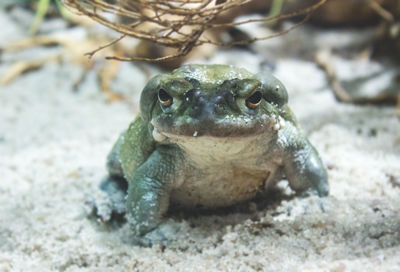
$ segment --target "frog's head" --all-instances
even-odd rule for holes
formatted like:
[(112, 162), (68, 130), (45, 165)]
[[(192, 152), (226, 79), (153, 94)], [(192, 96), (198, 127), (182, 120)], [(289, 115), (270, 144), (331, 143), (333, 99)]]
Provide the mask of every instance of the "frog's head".
[(140, 103), (142, 117), (144, 121), (152, 125), (154, 139), (160, 140), (166, 137), (181, 136), (243, 137), (252, 136), (263, 133), (267, 130), (272, 130), (281, 113), (281, 109), (287, 102), (287, 93), (285, 87), (275, 78), (271, 75), (255, 75), (244, 69), (226, 65), (187, 65), (175, 70), (170, 74), (164, 74), (153, 77), (143, 90)]

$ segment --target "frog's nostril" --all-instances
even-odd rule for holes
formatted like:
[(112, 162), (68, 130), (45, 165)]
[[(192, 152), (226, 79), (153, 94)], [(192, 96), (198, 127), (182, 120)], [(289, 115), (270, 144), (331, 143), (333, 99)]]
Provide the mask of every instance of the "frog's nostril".
[(228, 106), (225, 97), (221, 96), (219, 96), (214, 100), (212, 112), (214, 114), (220, 115), (221, 114), (225, 114)]
[(196, 99), (195, 103), (191, 103), (189, 104), (187, 109), (188, 111), (188, 115), (192, 118), (197, 119), (201, 118), (202, 115), (204, 115), (206, 104), (207, 106), (207, 101), (203, 98), (205, 97), (197, 96)]
[(192, 100), (195, 95), (195, 91), (192, 89), (190, 90), (185, 93), (185, 100), (188, 101)]

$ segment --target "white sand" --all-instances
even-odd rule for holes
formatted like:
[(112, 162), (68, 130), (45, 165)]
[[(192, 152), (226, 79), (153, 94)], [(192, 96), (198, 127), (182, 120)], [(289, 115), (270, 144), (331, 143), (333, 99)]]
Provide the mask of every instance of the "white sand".
[[(107, 103), (98, 89), (95, 76), (91, 73), (78, 92), (72, 92), (72, 85), (79, 76), (80, 68), (66, 64), (49, 64), (42, 69), (23, 76), (14, 83), (0, 90), (0, 271), (320, 271), (400, 271), (400, 121), (395, 115), (394, 108), (344, 105), (336, 102), (327, 87), (323, 73), (312, 63), (298, 61), (282, 60), (277, 63), (276, 74), (290, 90), (290, 102), (304, 129), (320, 153), (328, 168), (332, 194), (324, 202), (325, 212), (321, 211), (316, 198), (301, 199), (288, 197), (287, 193), (268, 194), (269, 201), (252, 202), (235, 209), (197, 215), (173, 214), (183, 230), (169, 247), (142, 248), (129, 244), (129, 227), (108, 228), (88, 218), (84, 205), (85, 195), (95, 188), (106, 173), (104, 165), (106, 155), (121, 130), (125, 129), (138, 109), (125, 103)], [(239, 59), (235, 53), (219, 53), (213, 60), (233, 59), (257, 71), (257, 57), (244, 52)], [(120, 79), (122, 86), (132, 85), (134, 90), (141, 88), (135, 80), (144, 76), (139, 75)], [(137, 101), (139, 93), (132, 93), (132, 101)], [(0, 73), (10, 64), (4, 63), (0, 68)], [(288, 191), (285, 184), (280, 184), (284, 191)]]

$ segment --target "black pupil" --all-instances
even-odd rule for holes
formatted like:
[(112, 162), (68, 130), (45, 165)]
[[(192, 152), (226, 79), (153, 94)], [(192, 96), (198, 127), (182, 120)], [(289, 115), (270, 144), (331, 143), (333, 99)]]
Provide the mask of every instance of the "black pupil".
[(262, 95), (260, 91), (256, 91), (255, 93), (250, 96), (247, 100), (247, 102), (251, 103), (252, 104), (256, 104), (260, 102), (262, 97)]
[(159, 99), (164, 102), (166, 102), (170, 100), (172, 100), (172, 98), (165, 90), (161, 89), (160, 88), (158, 95)]

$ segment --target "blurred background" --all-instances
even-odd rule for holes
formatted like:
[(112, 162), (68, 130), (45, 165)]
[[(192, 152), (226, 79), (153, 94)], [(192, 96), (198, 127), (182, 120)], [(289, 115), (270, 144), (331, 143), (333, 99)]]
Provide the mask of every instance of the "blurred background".
[[(361, 104), (396, 104), (400, 77), (397, 71), (400, 51), (400, 4), (394, 0), (318, 0), (297, 1), (293, 0), (254, 0), (204, 1), (201, 11), (196, 9), (198, 4), (195, 0), (172, 2), (171, 6), (163, 6), (159, 3), (152, 4), (126, 0), (116, 1), (66, 0), (62, 4), (61, 0), (6, 0), (1, 3), (1, 17), (3, 28), (0, 45), (2, 49), (0, 87), (9, 84), (23, 74), (40, 69), (47, 64), (53, 62), (73, 64), (83, 70), (73, 88), (78, 89), (88, 74), (95, 71), (100, 89), (110, 101), (123, 99), (123, 88), (119, 87), (117, 78), (128, 69), (139, 69), (147, 79), (153, 74), (153, 70), (170, 70), (185, 62), (215, 62), (230, 63), (260, 69), (274, 70), (277, 62), (283, 58), (299, 59), (316, 63), (324, 72), (335, 96), (340, 101)], [(117, 59), (162, 60), (151, 64), (141, 61), (126, 63), (115, 61), (104, 61), (105, 57)], [(225, 54), (225, 59), (217, 59)], [(247, 54), (243, 59), (239, 54)]]

